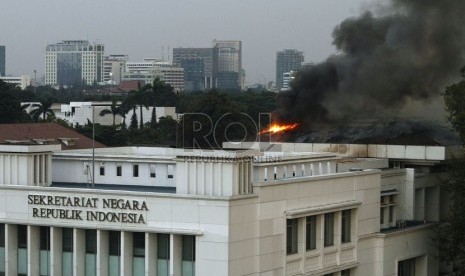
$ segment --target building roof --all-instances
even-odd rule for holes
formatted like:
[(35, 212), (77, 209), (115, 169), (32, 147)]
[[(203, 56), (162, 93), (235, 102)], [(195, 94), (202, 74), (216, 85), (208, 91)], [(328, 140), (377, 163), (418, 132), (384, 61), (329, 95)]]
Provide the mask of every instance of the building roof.
[[(62, 149), (63, 150), (92, 148), (92, 139), (89, 138), (73, 130), (55, 123), (29, 123), (25, 124), (0, 124), (0, 143), (15, 144), (60, 144)], [(95, 142), (95, 147), (98, 148), (107, 147), (99, 142)]]
[(123, 91), (128, 92), (132, 91), (133, 90), (138, 90), (140, 83), (139, 85), (139, 80), (130, 80), (126, 81), (121, 81), (121, 82), (118, 88)]

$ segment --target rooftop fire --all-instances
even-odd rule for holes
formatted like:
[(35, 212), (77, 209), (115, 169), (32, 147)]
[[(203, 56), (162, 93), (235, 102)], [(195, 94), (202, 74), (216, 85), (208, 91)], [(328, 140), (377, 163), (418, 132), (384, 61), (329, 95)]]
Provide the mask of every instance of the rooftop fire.
[(295, 123), (289, 124), (285, 124), (273, 123), (266, 128), (260, 131), (259, 134), (271, 134), (282, 133), (288, 131), (293, 130), (299, 126), (299, 124)]

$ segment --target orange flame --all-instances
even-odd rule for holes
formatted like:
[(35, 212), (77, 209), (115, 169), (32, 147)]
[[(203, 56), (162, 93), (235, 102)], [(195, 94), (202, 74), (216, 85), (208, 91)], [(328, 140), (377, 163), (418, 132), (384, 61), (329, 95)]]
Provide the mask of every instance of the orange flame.
[(295, 123), (291, 124), (281, 124), (273, 123), (271, 125), (259, 132), (259, 134), (263, 134), (267, 133), (274, 134), (284, 132), (295, 129), (299, 124)]

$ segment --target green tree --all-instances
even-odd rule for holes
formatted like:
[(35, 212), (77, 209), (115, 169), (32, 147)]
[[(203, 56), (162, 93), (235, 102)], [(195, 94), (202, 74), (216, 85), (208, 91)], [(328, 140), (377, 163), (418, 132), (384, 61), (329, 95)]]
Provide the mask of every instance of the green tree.
[(53, 100), (52, 98), (48, 98), (40, 101), (40, 103), (34, 104), (30, 107), (35, 108), (30, 111), (31, 116), (35, 121), (39, 121), (39, 120), (42, 116), (42, 121), (46, 121), (48, 119), (46, 118), (51, 118), (55, 116), (53, 109), (52, 111)]
[(23, 110), (21, 106), (20, 101), (16, 96), (15, 92), (16, 92), (14, 88), (8, 84), (0, 80), (0, 123), (18, 123), (23, 121), (24, 115)]
[[(457, 158), (450, 165), (448, 179), (444, 185), (450, 197), (450, 205), (449, 216), (446, 221), (439, 226), (434, 239), (440, 250), (439, 255), (440, 260), (444, 261), (451, 265), (455, 275), (465, 275), (465, 240), (464, 236), (465, 230), (465, 158)], [(445, 105), (448, 112), (448, 119), (455, 131), (459, 135), (462, 144), (465, 144), (465, 66), (461, 71), (461, 75), (462, 79), (457, 83), (446, 88), (444, 95)]]

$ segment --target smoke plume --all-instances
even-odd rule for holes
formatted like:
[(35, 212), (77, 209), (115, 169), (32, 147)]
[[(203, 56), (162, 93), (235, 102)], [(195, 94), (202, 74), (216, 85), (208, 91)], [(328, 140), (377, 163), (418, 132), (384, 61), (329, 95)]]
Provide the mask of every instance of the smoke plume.
[(366, 11), (358, 17), (346, 19), (333, 30), (333, 43), (339, 51), (320, 64), (307, 67), (297, 73), (291, 90), (281, 94), (279, 98), (281, 106), (280, 116), (282, 120), (297, 121), (310, 126), (316, 122), (333, 123), (353, 117), (370, 116), (374, 114), (397, 113), (408, 102), (423, 101), (427, 102), (438, 98), (445, 87), (455, 80), (461, 67), (465, 65), (465, 0), (391, 0), (389, 4), (376, 12)]

